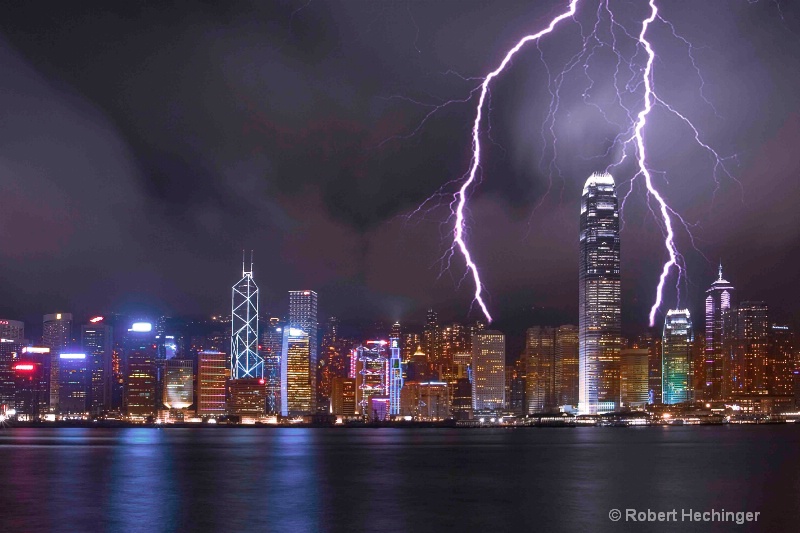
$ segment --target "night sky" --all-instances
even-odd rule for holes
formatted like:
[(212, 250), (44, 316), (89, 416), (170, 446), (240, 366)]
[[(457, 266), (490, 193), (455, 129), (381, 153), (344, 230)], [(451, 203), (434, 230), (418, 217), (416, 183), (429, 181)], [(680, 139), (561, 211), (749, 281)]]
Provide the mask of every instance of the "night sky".
[[(443, 274), (440, 258), (449, 245), (446, 207), (407, 217), (431, 193), (467, 171), (475, 100), (445, 107), (411, 135), (432, 107), (450, 99), (465, 99), (485, 75), (521, 36), (541, 29), (566, 1), (311, 2), (6, 2), (0, 17), (0, 317), (33, 320), (56, 310), (85, 314), (115, 310), (198, 315), (228, 310), (231, 286), (241, 274), (241, 249), (253, 249), (262, 310), (283, 315), (286, 290), (311, 288), (319, 291), (321, 312), (350, 320), (371, 318), (421, 323), (425, 309), (433, 305), (444, 319), (478, 319), (460, 257)], [(662, 109), (654, 111), (646, 135), (656, 179), (671, 205), (694, 225), (696, 252), (682, 229), (677, 239), (689, 265), (688, 306), (699, 319), (703, 292), (715, 278), (718, 260), (743, 299), (763, 299), (774, 309), (795, 314), (800, 293), (800, 5), (787, 1), (705, 0), (701, 2), (660, 1), (661, 12), (690, 42), (705, 80), (702, 91), (684, 44), (662, 23), (654, 23), (652, 39), (660, 58), (655, 66), (656, 91), (694, 119), (708, 143), (729, 160), (734, 181), (722, 175), (715, 186), (712, 158), (692, 143), (689, 129)], [(609, 78), (616, 61), (601, 49), (588, 70), (579, 67), (565, 77), (556, 125), (559, 172), (549, 173), (542, 127), (551, 100), (544, 58), (553, 76), (579, 48), (582, 27), (569, 20), (554, 35), (522, 51), (491, 91), (491, 140), (487, 139), (482, 183), (471, 198), (471, 246), (484, 275), (490, 306), (500, 326), (532, 320), (577, 322), (578, 216), (581, 186), (591, 172), (604, 169), (618, 154), (603, 155), (618, 131), (581, 97), (593, 77), (589, 103), (613, 102)], [(640, 185), (628, 200), (621, 236), (624, 329), (644, 327), (665, 252), (657, 223), (648, 215)], [(646, 12), (645, 2), (614, 0), (622, 25), (637, 35)], [(587, 0), (578, 9), (584, 32), (590, 31), (597, 3)], [(631, 178), (633, 167), (626, 165), (615, 175), (619, 183)], [(667, 305), (675, 306), (675, 289), (667, 292)]]

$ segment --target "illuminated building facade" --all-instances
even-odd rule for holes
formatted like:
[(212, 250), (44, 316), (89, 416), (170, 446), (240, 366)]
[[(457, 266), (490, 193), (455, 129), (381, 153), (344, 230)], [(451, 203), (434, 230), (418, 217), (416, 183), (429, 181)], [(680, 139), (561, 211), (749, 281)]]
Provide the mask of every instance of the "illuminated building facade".
[(272, 414), (276, 414), (280, 413), (281, 384), (281, 357), (283, 342), (283, 329), (284, 325), (280, 319), (276, 317), (272, 317), (265, 325), (262, 331), (260, 351), (264, 364), (264, 379), (266, 380), (267, 400), (267, 413)]
[(194, 403), (193, 391), (194, 371), (194, 365), (193, 360), (172, 358), (165, 361), (164, 383), (162, 401), (163, 405), (168, 409), (186, 409)]
[(795, 338), (792, 330), (789, 325), (772, 324), (771, 329), (769, 370), (769, 389), (771, 395), (793, 395), (793, 372), (795, 365)]
[(347, 416), (354, 416), (356, 413), (356, 379), (347, 377), (334, 377), (332, 383), (331, 406), (331, 414)]
[(4, 338), (0, 338), (0, 412), (4, 411), (2, 405), (12, 409), (14, 408), (15, 386), (15, 376), (14, 365), (19, 360), (23, 346), (22, 342), (11, 339)]
[(24, 340), (24, 322), (15, 320), (0, 319), (0, 339), (5, 339), (22, 343)]
[(472, 384), (469, 378), (464, 377), (456, 379), (453, 389), (451, 407), (451, 411), (454, 417), (458, 420), (468, 420), (472, 418), (473, 411), (472, 406)]
[(85, 353), (71, 353), (61, 352), (59, 356), (59, 412), (63, 415), (85, 415), (88, 410), (88, 399), (91, 382), (91, 375), (89, 369), (89, 360)]
[(15, 362), (13, 368), (15, 377), (14, 404), (17, 419), (31, 421), (40, 419), (49, 412), (50, 396), (49, 388), (50, 380), (49, 366), (50, 360), (49, 348), (42, 348), (43, 351), (32, 351), (21, 355), (20, 359)]
[(311, 290), (302, 290), (298, 291), (289, 291), (289, 311), (288, 326), (305, 332), (308, 336), (309, 372), (309, 381), (311, 388), (311, 407), (308, 411), (314, 411), (316, 407), (316, 374), (318, 366), (318, 296), (316, 292)]
[(389, 388), (390, 410), (390, 415), (400, 415), (400, 394), (404, 384), (402, 364), (400, 353), (401, 349), (399, 336), (392, 336), (389, 341), (390, 350), (389, 371)]
[(58, 355), (67, 347), (71, 340), (72, 314), (68, 313), (54, 313), (44, 315), (43, 320), (43, 346), (50, 348), (50, 363), (49, 367), (50, 373), (50, 408), (51, 412), (57, 412), (59, 396), (58, 390), (59, 384), (59, 362)]
[(661, 394), (663, 403), (669, 405), (691, 401), (693, 397), (692, 384), (693, 380), (691, 360), (693, 337), (691, 317), (688, 309), (676, 309), (667, 311), (663, 332), (662, 343), (662, 370), (661, 374), (662, 380)]
[(216, 416), (223, 415), (227, 412), (226, 393), (226, 384), (228, 380), (230, 369), (230, 360), (226, 353), (219, 351), (201, 351), (198, 355), (197, 396), (197, 415), (202, 416)]
[[(725, 367), (733, 364), (729, 353), (726, 358), (725, 342), (726, 337), (725, 324), (725, 314), (731, 311), (734, 287), (722, 277), (722, 266), (720, 265), (718, 278), (706, 292), (705, 307), (705, 344), (704, 363), (702, 367), (703, 377), (702, 381), (703, 385), (702, 394), (702, 399), (707, 401), (720, 400), (724, 399), (724, 392), (727, 387), (726, 381), (730, 382), (732, 378), (732, 372), (725, 372)], [(725, 374), (729, 374), (729, 379), (725, 380)]]
[(127, 413), (129, 417), (137, 419), (146, 418), (156, 414), (156, 370), (157, 348), (155, 334), (151, 322), (135, 322), (128, 330), (125, 341), (125, 383), (124, 400)]
[(89, 324), (83, 325), (81, 329), (81, 346), (88, 359), (88, 364), (90, 375), (89, 402), (89, 412), (94, 415), (98, 415), (110, 410), (111, 406), (113, 377), (112, 364), (113, 347), (114, 343), (112, 326), (105, 323), (103, 317), (96, 317), (91, 319)]
[(243, 261), (243, 278), (232, 287), (231, 347), (231, 357), (230, 361), (231, 377), (235, 379), (255, 378), (259, 379), (264, 377), (264, 363), (258, 352), (258, 288), (253, 279), (253, 265), (251, 256), (250, 270), (246, 269)]
[(636, 408), (641, 408), (648, 404), (649, 400), (649, 349), (623, 349), (620, 353), (620, 402), (623, 407)]
[(525, 414), (541, 413), (551, 409), (556, 405), (555, 390), (555, 360), (556, 328), (536, 326), (527, 329), (526, 334), (525, 356), (526, 376), (525, 389), (526, 404)]
[(501, 411), (505, 405), (505, 335), (499, 331), (491, 330), (485, 330), (473, 336), (472, 343), (472, 403), (474, 412), (490, 412)]
[(594, 174), (587, 179), (583, 189), (580, 218), (579, 311), (579, 412), (591, 414), (614, 409), (619, 399), (619, 354), (621, 346), (620, 242), (618, 204), (613, 177), (608, 174)]
[(387, 341), (367, 341), (366, 346), (358, 346), (355, 351), (356, 357), (355, 361), (356, 397), (356, 407), (357, 413), (367, 417), (370, 407), (370, 399), (375, 396), (386, 396), (389, 391), (389, 361), (385, 348)]
[(308, 415), (313, 413), (313, 405), (312, 401), (314, 389), (312, 385), (312, 375), (310, 371), (310, 341), (308, 333), (296, 328), (288, 327), (283, 330), (283, 341), (281, 365), (281, 415), (286, 416)]
[(732, 319), (730, 323), (730, 355), (733, 365), (731, 388), (734, 395), (769, 395), (769, 368), (770, 334), (771, 330), (767, 305), (762, 302), (742, 302), (739, 307), (731, 312)]
[(400, 415), (405, 416), (412, 416), (415, 420), (426, 421), (437, 421), (451, 418), (450, 392), (448, 384), (444, 382), (409, 382), (401, 392), (401, 404)]
[(264, 416), (266, 407), (266, 381), (262, 378), (242, 378), (240, 379), (234, 379), (229, 381), (229, 393), (230, 401), (228, 405), (229, 414), (245, 418), (257, 419)]
[(579, 342), (578, 327), (573, 325), (562, 325), (556, 329), (555, 363), (555, 387), (556, 405), (577, 407), (579, 402)]

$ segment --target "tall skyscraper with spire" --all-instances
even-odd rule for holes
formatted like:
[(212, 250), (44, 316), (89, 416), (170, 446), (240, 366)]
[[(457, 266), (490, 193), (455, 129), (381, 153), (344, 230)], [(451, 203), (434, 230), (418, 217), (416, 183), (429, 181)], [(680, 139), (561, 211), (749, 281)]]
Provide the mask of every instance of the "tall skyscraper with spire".
[(264, 377), (264, 363), (258, 352), (258, 288), (253, 279), (253, 262), (251, 253), (251, 259), (248, 271), (243, 257), (242, 269), (243, 269), (242, 279), (232, 287), (231, 338), (231, 377), (235, 379), (256, 378), (260, 379)]
[(585, 182), (582, 194), (580, 221), (579, 308), (579, 412), (592, 414), (606, 410), (611, 410), (619, 405), (620, 391), (621, 309), (620, 276), (620, 249), (618, 204), (613, 176), (606, 173), (602, 174), (594, 173)]
[(689, 309), (674, 309), (667, 312), (663, 331), (662, 350), (662, 400), (664, 404), (674, 404), (691, 401), (693, 397), (692, 390), (692, 365), (691, 356), (693, 337), (691, 317)]
[(704, 375), (703, 383), (702, 400), (723, 400), (725, 385), (725, 315), (731, 311), (734, 288), (732, 284), (723, 278), (722, 266), (720, 262), (718, 278), (706, 292), (707, 296), (705, 300), (705, 341), (703, 371)]

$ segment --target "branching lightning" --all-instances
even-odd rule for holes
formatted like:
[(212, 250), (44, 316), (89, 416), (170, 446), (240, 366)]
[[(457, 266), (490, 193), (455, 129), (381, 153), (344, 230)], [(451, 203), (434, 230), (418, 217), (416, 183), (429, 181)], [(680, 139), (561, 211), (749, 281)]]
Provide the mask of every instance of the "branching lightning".
[[(613, 153), (619, 153), (619, 158), (606, 167), (606, 171), (618, 168), (630, 156), (636, 159), (636, 172), (631, 178), (618, 184), (631, 186), (620, 202), (622, 212), (636, 180), (643, 180), (647, 196), (647, 206), (663, 232), (667, 258), (661, 270), (654, 300), (649, 315), (649, 323), (653, 327), (657, 313), (663, 302), (666, 282), (675, 272), (678, 305), (681, 297), (681, 285), (685, 280), (685, 263), (676, 243), (675, 223), (684, 229), (694, 247), (693, 226), (671, 207), (653, 179), (654, 174), (663, 175), (648, 164), (645, 136), (651, 111), (658, 106), (675, 117), (687, 128), (697, 145), (709, 154), (713, 165), (712, 174), (718, 189), (721, 176), (736, 181), (728, 167), (729, 160), (736, 161), (736, 155), (723, 157), (708, 143), (689, 117), (659, 95), (654, 83), (654, 66), (657, 56), (648, 31), (656, 24), (664, 24), (671, 35), (687, 49), (691, 64), (698, 77), (700, 98), (719, 116), (705, 92), (705, 82), (694, 53), (697, 48), (676, 30), (673, 24), (660, 14), (655, 0), (640, 0), (648, 7), (648, 14), (641, 21), (638, 33), (629, 31), (616, 17), (609, 0), (597, 0), (596, 19), (590, 29), (585, 30), (576, 16), (579, 5), (589, 4), (589, 0), (569, 0), (567, 9), (553, 18), (546, 27), (537, 33), (524, 36), (505, 55), (499, 65), (480, 80), (480, 85), (471, 89), (465, 98), (427, 106), (432, 108), (410, 135), (415, 135), (437, 111), (452, 104), (470, 101), (479, 93), (471, 132), (472, 154), (468, 171), (461, 178), (449, 182), (421, 205), (413, 214), (417, 214), (442, 198), (447, 187), (456, 186), (450, 202), (452, 243), (442, 260), (446, 269), (455, 254), (460, 253), (466, 264), (465, 278), (471, 278), (474, 285), (474, 301), (491, 323), (492, 318), (486, 302), (480, 273), (466, 240), (468, 199), (478, 180), (481, 166), (481, 136), (488, 134), (484, 119), (492, 81), (504, 71), (514, 56), (528, 43), (535, 43), (546, 72), (551, 101), (541, 131), (544, 147), (539, 165), (546, 173), (551, 185), (555, 177), (563, 179), (558, 163), (557, 138), (555, 126), (561, 100), (560, 92), (567, 75), (581, 68), (588, 83), (583, 92), (583, 103), (595, 109), (607, 124), (620, 130), (607, 149), (590, 159), (606, 158)], [(580, 28), (582, 45), (559, 72), (552, 72), (539, 45), (542, 38), (550, 34), (568, 18)], [(615, 91), (614, 110), (622, 112), (623, 120), (614, 120), (608, 107), (592, 101), (590, 95), (595, 83), (589, 72), (589, 64), (600, 48), (605, 48), (617, 56), (613, 72), (613, 87)], [(625, 39), (635, 45), (635, 53), (627, 58), (619, 45)], [(608, 32), (607, 37), (600, 33), (605, 27)], [(461, 76), (466, 81), (476, 79)]]

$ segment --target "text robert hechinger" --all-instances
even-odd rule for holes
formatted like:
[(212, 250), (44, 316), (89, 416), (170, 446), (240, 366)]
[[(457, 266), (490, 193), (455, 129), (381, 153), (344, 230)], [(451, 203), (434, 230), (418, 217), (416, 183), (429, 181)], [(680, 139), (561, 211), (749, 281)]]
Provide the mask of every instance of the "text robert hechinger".
[(625, 509), (624, 513), (617, 509), (610, 509), (609, 518), (613, 521), (620, 521), (623, 517), (625, 522), (726, 522), (740, 525), (749, 522), (757, 522), (761, 512), (741, 511), (731, 511), (711, 509), (712, 510), (675, 509), (668, 511)]

